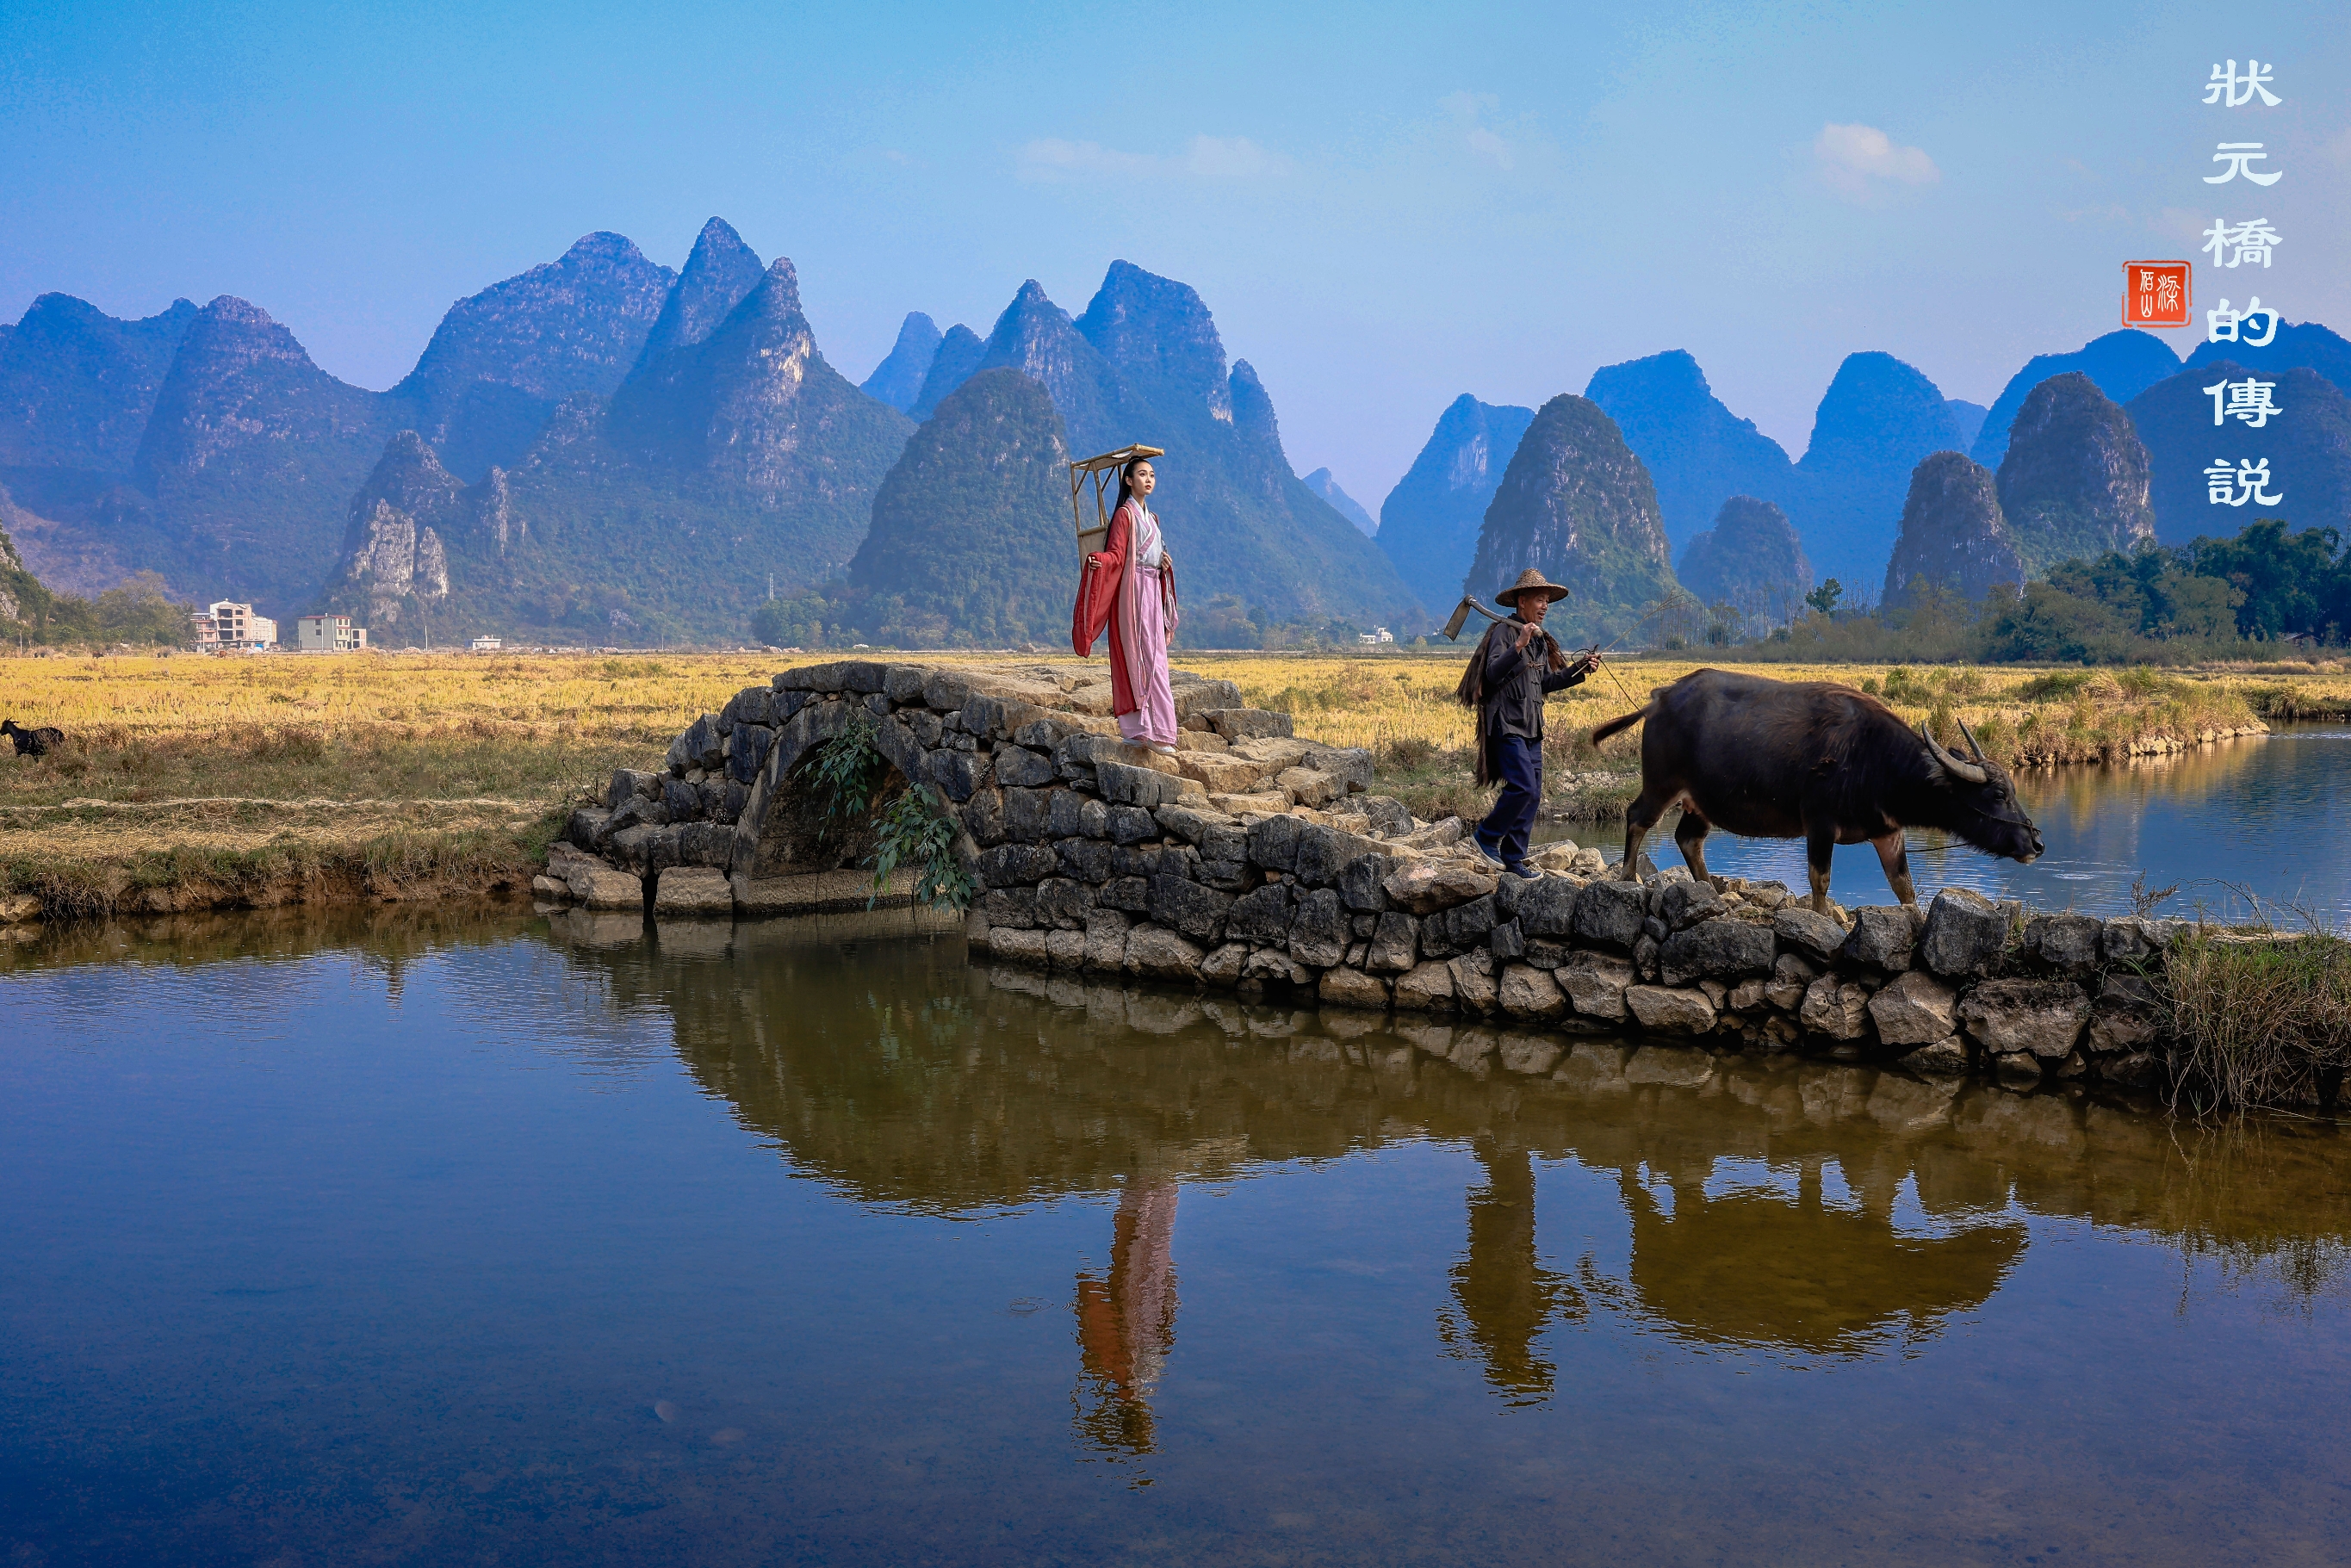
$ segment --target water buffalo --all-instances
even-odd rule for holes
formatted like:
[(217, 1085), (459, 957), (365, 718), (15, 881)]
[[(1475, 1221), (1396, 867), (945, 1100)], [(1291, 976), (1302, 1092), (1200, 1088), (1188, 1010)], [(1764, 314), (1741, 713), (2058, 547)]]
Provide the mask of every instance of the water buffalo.
[(17, 726), (13, 719), (0, 720), (0, 734), (13, 739), (17, 756), (43, 757), (63, 742), (64, 737), (61, 730), (49, 726), (29, 729)]
[(1923, 725), (1915, 734), (1878, 699), (1834, 682), (1788, 683), (1703, 668), (1654, 691), (1648, 705), (1593, 729), (1594, 744), (1644, 719), (1641, 791), (1626, 810), (1625, 875), (1633, 875), (1646, 832), (1676, 803), (1684, 810), (1675, 836), (1694, 877), (1708, 878), (1701, 844), (1712, 826), (1743, 836), (1806, 839), (1813, 908), (1825, 910), (1834, 844), (1869, 841), (1876, 848), (1890, 885), (1905, 905), (1917, 904), (1902, 832), (1905, 827), (1938, 828), (1991, 853), (2028, 863), (2043, 852), (2043, 840), (2017, 800), (2009, 776), (1960, 725), (1975, 759), (1961, 759), (1933, 739)]

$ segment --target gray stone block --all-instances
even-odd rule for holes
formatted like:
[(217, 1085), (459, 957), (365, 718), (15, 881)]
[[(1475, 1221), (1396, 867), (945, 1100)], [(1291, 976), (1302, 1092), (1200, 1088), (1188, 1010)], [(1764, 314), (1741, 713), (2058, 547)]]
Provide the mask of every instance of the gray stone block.
[(1064, 929), (1081, 929), (1096, 906), (1092, 889), (1085, 883), (1065, 877), (1050, 877), (1039, 883), (1036, 891), (1035, 910), (1040, 925), (1050, 924)]
[(1377, 971), (1400, 974), (1411, 970), (1418, 961), (1417, 938), (1419, 923), (1412, 916), (1395, 910), (1379, 915), (1366, 958), (1366, 967)]
[(1389, 857), (1382, 854), (1371, 854), (1353, 860), (1342, 870), (1336, 883), (1343, 903), (1352, 910), (1365, 914), (1378, 914), (1387, 911), (1389, 904), (1383, 883), (1393, 863)]
[(1917, 928), (1907, 907), (1898, 906), (1866, 906), (1853, 911), (1855, 925), (1839, 951), (1850, 962), (1892, 972), (1906, 971), (1911, 966)]
[(1661, 946), (1659, 955), (1661, 982), (1667, 987), (1682, 986), (1701, 978), (1726, 980), (1771, 972), (1778, 953), (1772, 930), (1752, 922), (1713, 917), (1673, 933)]
[(1999, 964), (2007, 946), (2008, 916), (1998, 905), (1970, 889), (1949, 886), (1938, 893), (1930, 906), (1924, 930), (1916, 947), (1916, 960), (1935, 973), (1949, 977), (1966, 977), (1985, 974)]
[(1772, 915), (1771, 932), (1782, 945), (1815, 962), (1825, 963), (1833, 959), (1843, 947), (1848, 936), (1844, 928), (1830, 916), (1807, 908), (1786, 904)]
[(1295, 872), (1298, 841), (1304, 824), (1299, 818), (1287, 815), (1269, 816), (1251, 825), (1248, 831), (1249, 858), (1259, 866), (1269, 871)]
[(1141, 875), (1120, 875), (1104, 883), (1097, 894), (1097, 903), (1103, 907), (1115, 909), (1133, 915), (1144, 914), (1148, 905), (1148, 878)]
[(1048, 797), (1050, 831), (1052, 837), (1061, 838), (1081, 835), (1084, 831), (1084, 808), (1089, 802), (1089, 797), (1066, 789), (1053, 791)]
[(1446, 956), (1484, 946), (1498, 919), (1494, 895), (1489, 894), (1455, 907), (1428, 915), (1421, 924), (1421, 951), (1429, 957)]
[(986, 759), (976, 753), (940, 747), (925, 754), (930, 779), (951, 800), (961, 802), (969, 799), (985, 776)]
[(1520, 926), (1515, 919), (1499, 921), (1489, 934), (1488, 947), (1498, 962), (1519, 959), (1524, 956), (1525, 941)]
[[(1708, 920), (1713, 920), (1727, 912), (1727, 905), (1709, 885), (1693, 881), (1677, 881), (1662, 888), (1656, 914), (1670, 933), (1677, 933)], [(1668, 986), (1679, 982), (1667, 980)]]
[(2095, 917), (2077, 914), (2057, 914), (2032, 917), (2026, 925), (2024, 945), (2053, 969), (2076, 977), (2089, 973), (2098, 965), (2102, 923)]
[(1384, 846), (1377, 841), (1340, 831), (1324, 824), (1307, 823), (1301, 828), (1294, 857), (1294, 873), (1310, 886), (1335, 885), (1347, 865), (1367, 857), (1380, 855)]
[(1032, 750), (1007, 743), (998, 745), (995, 750), (995, 779), (999, 785), (1029, 788), (1042, 787), (1054, 782), (1058, 776), (1051, 759)]
[(1062, 867), (1069, 876), (1091, 883), (1102, 883), (1111, 877), (1111, 846), (1103, 840), (1080, 837), (1061, 840), (1056, 845)]
[(1565, 878), (1547, 875), (1534, 880), (1519, 879), (1514, 894), (1515, 916), (1529, 937), (1563, 938), (1572, 934), (1580, 885)]
[(984, 848), (992, 847), (1004, 841), (1008, 834), (1003, 791), (990, 789), (976, 791), (968, 802), (964, 804), (958, 814), (965, 828), (976, 843)]
[(1108, 837), (1117, 844), (1132, 844), (1156, 838), (1161, 829), (1152, 813), (1136, 807), (1116, 806), (1107, 809)]
[(1332, 967), (1343, 961), (1351, 933), (1344, 909), (1335, 890), (1322, 887), (1308, 894), (1298, 904), (1290, 931), (1289, 953), (1296, 962), (1320, 968)]
[(1032, 883), (1053, 874), (1060, 865), (1059, 854), (1051, 848), (1041, 844), (1009, 843), (982, 852), (974, 862), (975, 873), (988, 887), (1007, 887)]
[(1234, 899), (1229, 895), (1163, 872), (1150, 881), (1145, 911), (1152, 920), (1196, 942), (1211, 945), (1222, 939), (1225, 920)]
[(1295, 900), (1291, 888), (1285, 883), (1267, 884), (1237, 898), (1228, 912), (1224, 931), (1228, 938), (1262, 944), (1287, 944)]
[(1200, 711), (1197, 716), (1207, 721), (1213, 732), (1228, 741), (1271, 737), (1290, 737), (1293, 732), (1292, 719), (1290, 714), (1237, 706)]
[(1106, 760), (1095, 763), (1095, 771), (1101, 794), (1105, 800), (1150, 810), (1176, 801), (1183, 791), (1178, 779), (1152, 769)]
[[(1587, 883), (1576, 894), (1569, 934), (1581, 943), (1599, 945), (1616, 950), (1629, 950), (1639, 938), (1646, 915), (1644, 891), (1637, 883), (1601, 879)], [(1526, 894), (1521, 892), (1522, 917), (1526, 905)]]

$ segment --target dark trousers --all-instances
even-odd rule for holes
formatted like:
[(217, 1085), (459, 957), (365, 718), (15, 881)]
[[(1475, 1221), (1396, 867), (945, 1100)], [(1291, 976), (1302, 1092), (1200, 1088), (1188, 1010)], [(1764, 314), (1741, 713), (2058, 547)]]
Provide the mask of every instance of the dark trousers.
[(1525, 737), (1502, 736), (1489, 737), (1489, 763), (1502, 788), (1494, 806), (1474, 833), (1479, 845), (1510, 868), (1523, 864), (1541, 798), (1542, 762), (1540, 741)]

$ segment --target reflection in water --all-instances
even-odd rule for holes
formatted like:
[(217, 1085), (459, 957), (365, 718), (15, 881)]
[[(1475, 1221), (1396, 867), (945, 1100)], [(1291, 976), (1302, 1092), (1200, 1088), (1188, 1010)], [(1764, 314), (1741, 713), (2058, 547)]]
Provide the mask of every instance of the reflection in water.
[(1084, 1384), (1092, 1385), (1092, 1405), (1080, 1396), (1079, 1428), (1092, 1445), (1103, 1451), (1145, 1454), (1155, 1448), (1149, 1395), (1174, 1344), (1177, 1300), (1172, 1258), (1172, 1239), (1178, 1188), (1171, 1180), (1129, 1182), (1123, 1193), (1115, 1214), (1110, 1267), (1105, 1279), (1081, 1272), (1077, 1279), (1076, 1309)]
[(1792, 1197), (1769, 1187), (1742, 1186), (1709, 1197), (1707, 1170), (1688, 1165), (1661, 1176), (1662, 1195), (1630, 1171), (1620, 1173), (1620, 1187), (1632, 1218), (1633, 1247), (1627, 1286), (1635, 1312), (1691, 1340), (1851, 1358), (1893, 1345), (1912, 1348), (1938, 1333), (1949, 1315), (1979, 1309), (1999, 1286), (2026, 1246), (2026, 1229), (2013, 1221), (1968, 1225), (1939, 1234), (1905, 1234), (1894, 1220), (1895, 1191), (1881, 1180), (1865, 1182), (1856, 1202), (1833, 1206), (1826, 1198), (1823, 1163), (1804, 1162)]
[[(967, 969), (955, 937), (870, 946), (864, 926), (777, 922), (735, 927), (723, 952), (667, 963), (644, 944), (576, 949), (580, 962), (611, 968), (613, 1006), (666, 1008), (687, 1069), (810, 1172), (865, 1201), (939, 1213), (986, 1212), (1061, 1195), (1121, 1192), (1108, 1271), (1080, 1276), (1076, 1302), (1088, 1440), (1122, 1452), (1149, 1451), (1158, 1440), (1148, 1394), (1174, 1336), (1173, 1226), (1176, 1180), (1247, 1176), (1269, 1164), (1432, 1138), (1467, 1145), (1481, 1167), (1437, 1333), (1450, 1354), (1474, 1359), (1506, 1400), (1542, 1402), (1558, 1376), (1543, 1336), (1602, 1306), (1697, 1348), (1760, 1349), (1801, 1359), (1907, 1354), (1988, 1301), (2017, 1263), (2028, 1237), (2013, 1206), (2155, 1229), (2268, 1266), (2298, 1254), (2284, 1237), (2320, 1222), (2311, 1281), (2340, 1271), (2350, 1216), (2304, 1211), (2305, 1179), (2258, 1160), (2255, 1190), (2189, 1162), (2198, 1143), (2156, 1117), (2074, 1092), (2025, 1095), (1790, 1057), (1714, 1059), (1698, 1051), (1581, 1040), (1553, 1075), (1528, 1081), (1494, 1070), (1520, 1036), (1494, 1027), (1413, 1020), (1395, 1033), (1374, 1019), (1112, 987), (1016, 968)], [(1540, 1263), (1535, 1175), (1544, 1160), (1609, 1173), (1622, 1198), (1629, 1260), (1620, 1277), (1585, 1260), (1567, 1277)], [(889, 984), (844, 977), (851, 952), (861, 974), (894, 965)], [(1730, 1167), (1784, 1173), (1761, 1183), (1724, 1182)], [(876, 916), (875, 936), (905, 929), (902, 916)]]
[[(17, 1005), (0, 1040), (13, 1202), (1, 1205), (0, 1562), (734, 1563), (1017, 1561), (1518, 1563), (1577, 1553), (1632, 1561), (2206, 1562), (2245, 1558), (2249, 1519), (2276, 1560), (2339, 1558), (2351, 1332), (2342, 1310), (2351, 1197), (2336, 1128), (2307, 1119), (2177, 1125), (2072, 1087), (2024, 1096), (1820, 1062), (1581, 1040), (1541, 1078), (1503, 1067), (1552, 1056), (1509, 1029), (1300, 1010), (969, 967), (960, 935), (904, 917), (651, 928), (635, 917), (469, 919), (396, 910), (380, 923), (291, 915), (49, 935), (0, 952)], [(218, 1040), (179, 1023), (234, 1009), (286, 1031)], [(1176, 1360), (1175, 1219), (1185, 1185), (1184, 1353)]]
[(1486, 1179), (1468, 1195), (1468, 1246), (1464, 1257), (1451, 1269), (1451, 1291), (1459, 1313), (1440, 1312), (1439, 1335), (1457, 1355), (1473, 1347), (1489, 1382), (1514, 1404), (1537, 1404), (1552, 1393), (1555, 1368), (1536, 1348), (1536, 1339), (1555, 1317), (1581, 1317), (1582, 1301), (1561, 1277), (1540, 1265), (1535, 1229), (1535, 1176), (1529, 1152), (1482, 1135), (1472, 1145)]

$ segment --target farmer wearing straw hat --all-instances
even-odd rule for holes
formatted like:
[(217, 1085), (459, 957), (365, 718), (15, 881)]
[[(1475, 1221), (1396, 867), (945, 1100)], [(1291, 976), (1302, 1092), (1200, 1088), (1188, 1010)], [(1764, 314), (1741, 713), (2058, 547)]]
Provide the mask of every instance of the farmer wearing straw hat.
[(1531, 877), (1524, 857), (1541, 798), (1544, 700), (1549, 693), (1581, 683), (1601, 661), (1596, 648), (1570, 657), (1541, 625), (1551, 604), (1570, 592), (1530, 568), (1494, 601), (1514, 613), (1489, 625), (1457, 691), (1458, 699), (1479, 711), (1475, 779), (1480, 786), (1499, 781), (1502, 787), (1494, 806), (1474, 833), (1479, 852), (1513, 873)]

